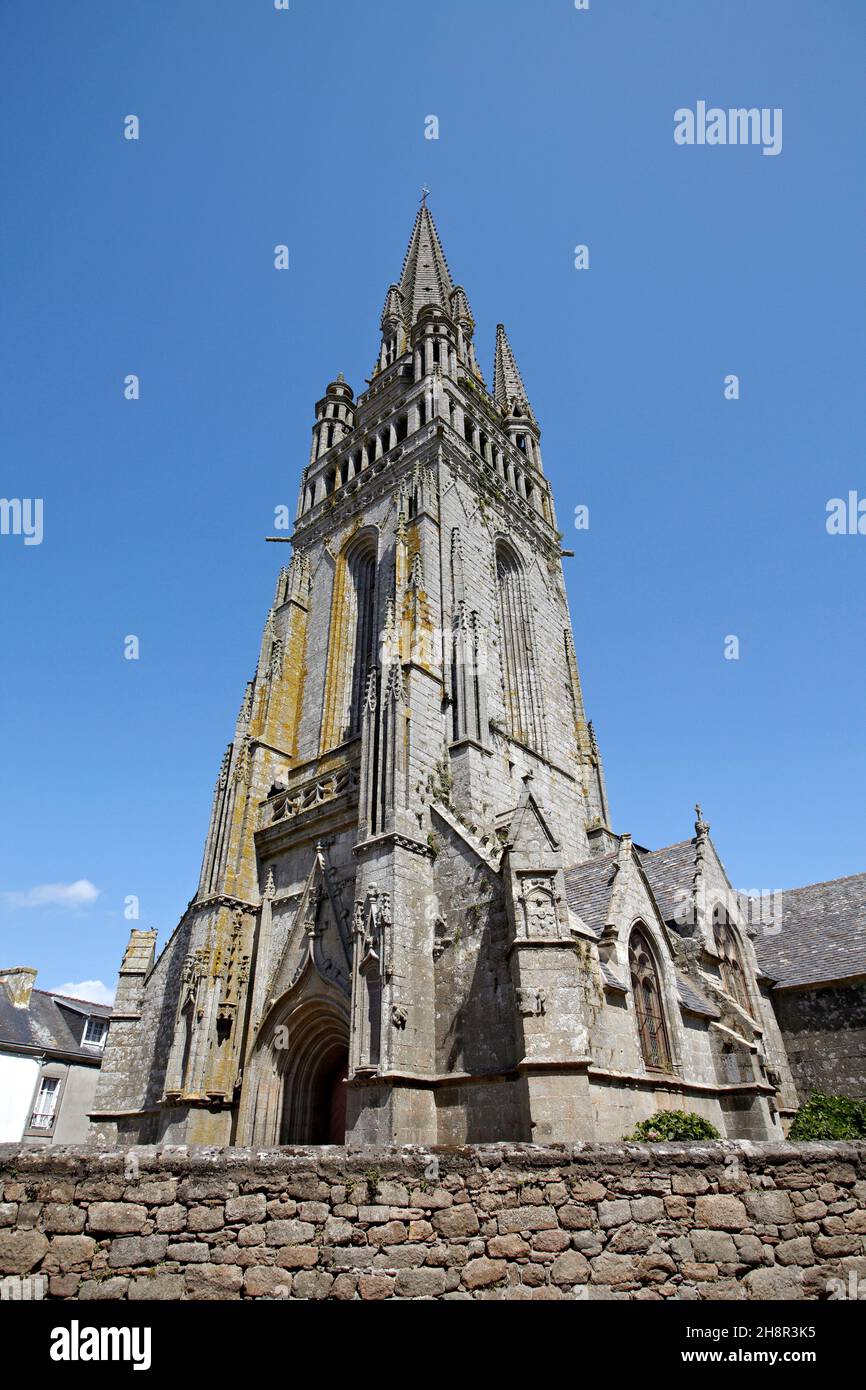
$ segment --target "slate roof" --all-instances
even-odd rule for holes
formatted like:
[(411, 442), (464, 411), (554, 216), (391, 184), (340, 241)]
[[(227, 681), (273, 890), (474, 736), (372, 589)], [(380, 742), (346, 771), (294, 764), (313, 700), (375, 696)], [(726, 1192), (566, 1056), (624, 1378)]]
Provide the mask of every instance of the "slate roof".
[[(781, 899), (781, 931), (770, 930), (780, 924), (771, 922), (758, 929), (755, 945), (759, 966), (781, 990), (866, 975), (866, 873), (801, 887), (773, 895), (777, 904)], [(640, 855), (643, 865), (665, 920), (674, 922), (679, 901), (676, 894), (691, 890), (694, 870), (694, 839)]]
[(776, 895), (776, 904), (781, 900), (781, 913), (778, 931), (769, 932), (759, 926), (755, 946), (761, 968), (777, 982), (776, 988), (784, 989), (866, 975), (866, 872), (844, 878), (788, 890)]
[(602, 962), (600, 966), (601, 972), (606, 986), (619, 992), (626, 993), (627, 989), (626, 985), (612, 972), (606, 964)]
[(604, 855), (591, 858), (564, 871), (567, 904), (598, 937), (605, 925), (614, 875), (612, 869), (618, 855), (616, 851)]
[(679, 998), (681, 1004), (688, 1012), (709, 1018), (720, 1018), (720, 1012), (684, 977), (677, 973), (676, 979)]
[(676, 921), (677, 909), (681, 906), (683, 890), (691, 891), (695, 866), (695, 839), (680, 842), (651, 852), (644, 851), (640, 852), (641, 861), (664, 920), (669, 923)]
[(17, 1008), (12, 1004), (5, 986), (0, 983), (0, 1046), (14, 1050), (16, 1046), (75, 1055), (99, 1063), (103, 1049), (94, 1045), (83, 1045), (81, 1041), (87, 1016), (109, 1019), (112, 1007), (69, 998), (67, 1007), (63, 1002), (67, 997), (36, 989), (31, 991), (29, 1008)]

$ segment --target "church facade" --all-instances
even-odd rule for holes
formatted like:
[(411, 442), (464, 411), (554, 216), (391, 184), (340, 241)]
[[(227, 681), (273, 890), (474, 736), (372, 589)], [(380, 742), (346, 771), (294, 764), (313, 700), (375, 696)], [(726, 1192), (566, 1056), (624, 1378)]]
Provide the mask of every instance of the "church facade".
[(584, 708), (562, 568), (561, 536), (542, 462), (540, 430), (503, 326), (497, 329), (492, 387), (487, 389), (476, 355), (474, 320), (465, 291), (453, 282), (430, 211), (421, 203), (399, 279), (386, 291), (378, 358), (367, 388), (358, 397), (340, 376), (317, 402), (310, 460), (302, 475), (290, 562), (279, 574), (255, 669), (219, 771), (197, 893), (158, 957), (155, 932), (134, 930), (126, 949), (91, 1124), (100, 1141), (247, 1144), (617, 1140), (660, 1107), (698, 1111), (728, 1137), (778, 1138), (797, 1099), (746, 907), (729, 883), (699, 810), (693, 838), (651, 853), (612, 828), (599, 747)]

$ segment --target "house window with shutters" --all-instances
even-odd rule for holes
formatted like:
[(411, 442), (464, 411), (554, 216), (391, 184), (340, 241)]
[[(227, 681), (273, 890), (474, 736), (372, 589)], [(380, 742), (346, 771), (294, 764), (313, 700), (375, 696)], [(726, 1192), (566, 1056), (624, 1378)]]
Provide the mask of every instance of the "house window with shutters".
[(34, 1129), (49, 1130), (53, 1127), (60, 1086), (59, 1078), (53, 1077), (42, 1077), (30, 1123), (30, 1128)]

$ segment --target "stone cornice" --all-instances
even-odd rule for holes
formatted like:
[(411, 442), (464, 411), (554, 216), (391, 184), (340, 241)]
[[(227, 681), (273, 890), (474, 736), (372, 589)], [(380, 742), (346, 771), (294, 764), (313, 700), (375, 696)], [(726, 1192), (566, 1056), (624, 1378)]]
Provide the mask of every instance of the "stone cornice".
[(391, 831), (372, 836), (360, 842), (353, 847), (352, 853), (357, 856), (371, 849), (377, 849), (392, 844), (424, 857), (433, 857), (433, 852), (429, 845), (401, 833)]
[(231, 895), (225, 894), (214, 894), (206, 897), (193, 899), (189, 906), (188, 911), (196, 911), (208, 908), (221, 907), (238, 908), (252, 912), (257, 912), (260, 905), (259, 900), (255, 902)]
[(588, 1073), (590, 1080), (606, 1081), (621, 1085), (637, 1086), (643, 1089), (679, 1091), (685, 1093), (709, 1095), (726, 1095), (753, 1094), (775, 1096), (777, 1090), (769, 1084), (757, 1082), (748, 1082), (728, 1084), (719, 1084), (688, 1081), (677, 1074), (661, 1072), (627, 1073), (591, 1066)]

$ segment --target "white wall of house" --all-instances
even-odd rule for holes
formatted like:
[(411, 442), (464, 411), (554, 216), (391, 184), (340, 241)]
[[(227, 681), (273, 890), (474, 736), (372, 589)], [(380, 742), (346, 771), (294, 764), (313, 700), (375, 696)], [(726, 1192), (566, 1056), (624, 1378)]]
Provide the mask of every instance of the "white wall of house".
[(0, 1051), (0, 1142), (19, 1142), (29, 1121), (37, 1080), (40, 1070), (40, 1064), (35, 1058), (10, 1055)]

